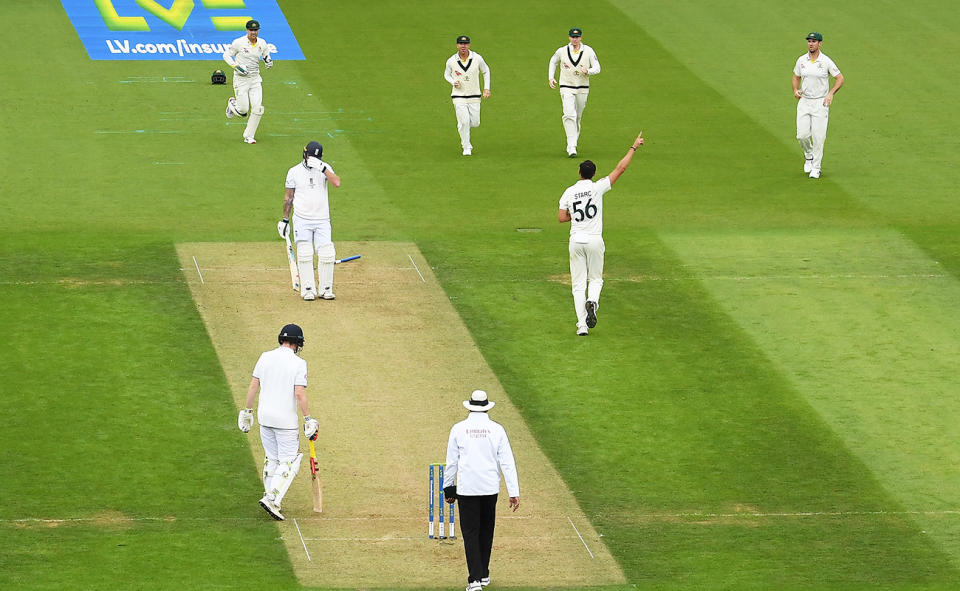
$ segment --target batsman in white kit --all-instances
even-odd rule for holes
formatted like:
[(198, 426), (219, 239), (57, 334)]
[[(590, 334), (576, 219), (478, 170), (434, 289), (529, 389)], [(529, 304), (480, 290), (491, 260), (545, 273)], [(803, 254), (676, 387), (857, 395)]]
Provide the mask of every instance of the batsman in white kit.
[[(844, 77), (832, 59), (820, 52), (823, 36), (818, 31), (807, 34), (808, 52), (797, 59), (793, 73), (792, 84), (794, 96), (798, 101), (797, 110), (797, 138), (803, 151), (805, 160), (803, 170), (812, 178), (820, 178), (824, 146), (828, 126), (829, 110), (835, 94), (844, 83)], [(834, 83), (831, 89), (829, 82), (830, 76), (834, 77)]]
[[(444, 78), (452, 85), (451, 97), (455, 110), (458, 131), (461, 139), (462, 155), (472, 156), (471, 129), (480, 126), (481, 99), (490, 99), (491, 76), (490, 69), (481, 55), (470, 50), (470, 37), (462, 35), (457, 38), (457, 52), (445, 62)], [(483, 89), (481, 93), (480, 80), (483, 75)]]
[(566, 150), (569, 157), (576, 157), (582, 117), (588, 97), (590, 85), (589, 77), (600, 73), (601, 67), (595, 52), (590, 46), (581, 43), (582, 29), (572, 27), (569, 31), (569, 44), (559, 48), (550, 59), (548, 70), (548, 83), (551, 89), (556, 89), (557, 82), (554, 76), (558, 66), (560, 68), (559, 83), (562, 106), (562, 120), (566, 138)]
[(282, 520), (281, 503), (299, 470), (303, 454), (299, 452), (298, 407), (304, 418), (303, 431), (307, 439), (313, 440), (317, 438), (319, 426), (317, 421), (310, 416), (306, 394), (307, 380), (307, 363), (297, 355), (305, 343), (302, 329), (296, 323), (283, 326), (278, 337), (279, 347), (261, 354), (255, 366), (247, 395), (245, 408), (238, 415), (238, 428), (247, 434), (253, 426), (253, 401), (260, 392), (257, 413), (265, 456), (263, 471), (264, 494), (258, 503), (273, 519)]
[(570, 222), (569, 259), (573, 297), (577, 319), (577, 336), (587, 336), (590, 329), (596, 326), (600, 295), (603, 284), (603, 272), (605, 245), (602, 237), (603, 219), (603, 196), (628, 167), (634, 154), (644, 143), (641, 132), (613, 171), (607, 176), (595, 182), (596, 165), (588, 159), (579, 165), (580, 180), (565, 190), (559, 202), (558, 221), (562, 223)]
[[(328, 183), (336, 187), (341, 186), (341, 179), (334, 172), (331, 166), (322, 160), (323, 146), (318, 142), (311, 140), (304, 149), (302, 162), (290, 168), (286, 176), (283, 212), (283, 218), (278, 224), (278, 231), (283, 238), (289, 237), (291, 220), (300, 277), (301, 297), (306, 301), (313, 301), (318, 297), (324, 300), (334, 300), (333, 284), (336, 253), (332, 237), (328, 191)], [(317, 276), (314, 275), (314, 251), (317, 256)]]
[(273, 65), (268, 44), (258, 37), (260, 26), (257, 20), (251, 20), (246, 23), (247, 34), (233, 41), (223, 55), (223, 59), (233, 70), (233, 84), (235, 95), (227, 100), (226, 117), (230, 119), (236, 116), (247, 117), (248, 121), (243, 134), (243, 142), (250, 144), (256, 144), (255, 135), (264, 111), (262, 103), (262, 79), (260, 75), (260, 61), (264, 61), (264, 65), (268, 70)]

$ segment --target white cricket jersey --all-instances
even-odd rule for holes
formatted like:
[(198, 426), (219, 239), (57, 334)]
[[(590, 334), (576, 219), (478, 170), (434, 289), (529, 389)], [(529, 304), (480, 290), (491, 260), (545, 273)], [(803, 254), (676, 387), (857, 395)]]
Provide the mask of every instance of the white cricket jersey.
[(278, 346), (278, 348), (262, 353), (252, 373), (260, 382), (260, 389), (258, 409), (258, 420), (260, 425), (283, 429), (298, 429), (298, 405), (294, 390), (295, 386), (307, 386), (307, 363), (288, 347)]
[(571, 218), (571, 227), (570, 234), (583, 233), (594, 235), (601, 235), (603, 226), (603, 195), (612, 188), (609, 177), (604, 177), (598, 181), (582, 179), (565, 190), (559, 202), (559, 209), (564, 209), (570, 212)]
[[(588, 77), (600, 73), (601, 67), (595, 52), (590, 46), (581, 43), (580, 50), (576, 52), (571, 44), (559, 48), (551, 58), (548, 69), (548, 79), (555, 79), (554, 74), (558, 65), (560, 66), (559, 84), (560, 88), (576, 89), (580, 90), (589, 89), (590, 81)], [(583, 74), (580, 70), (581, 65), (588, 69), (588, 74)]]
[(512, 450), (506, 433), (501, 425), (491, 420), (486, 412), (470, 412), (467, 418), (452, 427), (449, 436), (444, 477), (444, 487), (453, 485), (456, 478), (458, 495), (476, 496), (498, 494), (500, 490), (500, 473), (502, 472), (509, 497), (519, 497), (519, 487), (516, 466)]
[(453, 87), (451, 97), (456, 104), (469, 103), (480, 103), (482, 97), (480, 83), (480, 75), (483, 75), (485, 90), (490, 90), (491, 84), (490, 71), (488, 66), (480, 54), (471, 51), (466, 61), (460, 61), (458, 52), (448, 59), (445, 66), (444, 77), (452, 86), (458, 80), (462, 83), (460, 88)]
[(251, 78), (255, 79), (260, 77), (259, 68), (260, 60), (269, 57), (270, 51), (267, 44), (262, 38), (258, 38), (256, 44), (252, 45), (245, 35), (233, 41), (224, 53), (223, 56), (224, 61), (232, 68), (237, 65), (242, 66), (248, 73), (247, 78)]
[(816, 60), (811, 60), (809, 52), (798, 58), (793, 73), (802, 79), (800, 86), (803, 98), (814, 99), (824, 98), (828, 93), (830, 89), (829, 76), (837, 77), (841, 72), (831, 58), (821, 52)]
[(299, 217), (310, 220), (329, 220), (328, 180), (323, 170), (328, 169), (332, 171), (332, 167), (324, 161), (319, 168), (309, 168), (304, 161), (288, 170), (285, 183), (286, 189), (295, 189), (293, 203), (293, 211)]

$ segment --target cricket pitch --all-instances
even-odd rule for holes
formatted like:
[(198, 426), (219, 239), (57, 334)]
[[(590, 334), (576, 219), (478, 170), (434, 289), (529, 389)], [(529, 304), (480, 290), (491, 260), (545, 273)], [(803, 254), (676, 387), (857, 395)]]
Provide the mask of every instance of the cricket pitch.
[[(177, 245), (182, 269), (220, 360), (238, 408), (243, 404), (252, 369), (260, 353), (275, 346), (279, 327), (292, 322), (304, 327), (306, 343), (301, 355), (308, 361), (310, 409), (321, 425), (317, 448), (323, 487), (324, 513), (312, 511), (309, 465), (306, 459), (282, 507), (287, 520), (277, 524), (298, 578), (303, 585), (329, 587), (455, 588), (466, 584), (466, 567), (460, 538), (440, 541), (427, 538), (428, 464), (444, 461), (449, 428), (467, 414), (461, 404), (475, 388), (485, 389), (497, 404), (490, 417), (507, 428), (520, 475), (521, 507), (515, 514), (507, 510), (506, 491), (502, 489), (490, 571), (497, 586), (576, 587), (626, 583), (624, 574), (540, 448), (488, 365), (415, 244), (390, 242), (337, 243), (338, 258), (361, 253), (363, 258), (335, 267), (335, 301), (303, 302), (292, 289), (282, 241), (270, 243), (193, 243)], [(256, 429), (248, 437), (257, 467), (264, 457)], [(258, 498), (237, 500), (255, 505)], [(249, 478), (260, 478), (259, 467)]]

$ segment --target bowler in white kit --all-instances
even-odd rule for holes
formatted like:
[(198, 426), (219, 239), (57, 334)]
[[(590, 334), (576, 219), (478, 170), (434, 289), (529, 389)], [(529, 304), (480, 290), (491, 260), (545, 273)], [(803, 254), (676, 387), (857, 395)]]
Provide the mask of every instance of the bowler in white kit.
[(264, 61), (264, 65), (268, 70), (273, 65), (268, 44), (262, 39), (258, 38), (260, 26), (257, 20), (251, 20), (246, 23), (247, 34), (233, 41), (223, 55), (223, 59), (233, 70), (233, 84), (235, 95), (227, 100), (226, 115), (228, 119), (236, 116), (247, 117), (248, 122), (243, 134), (243, 141), (249, 144), (256, 144), (255, 135), (264, 111), (262, 103), (262, 79), (260, 75), (260, 61)]
[[(336, 253), (332, 237), (328, 190), (328, 183), (338, 188), (342, 182), (330, 165), (322, 160), (323, 146), (318, 142), (311, 140), (304, 149), (302, 161), (289, 169), (286, 177), (282, 220), (278, 224), (278, 231), (283, 238), (289, 236), (291, 221), (301, 282), (301, 297), (306, 301), (312, 301), (319, 297), (325, 300), (334, 300), (333, 284)], [(313, 265), (314, 251), (318, 260), (317, 267), (318, 287)]]
[[(824, 146), (828, 126), (829, 110), (835, 94), (844, 85), (844, 77), (832, 59), (821, 52), (822, 34), (818, 32), (811, 32), (806, 37), (808, 52), (798, 58), (793, 71), (792, 85), (794, 96), (798, 101), (797, 110), (797, 138), (803, 151), (805, 160), (803, 170), (812, 178), (820, 178)], [(834, 85), (830, 86), (829, 77), (834, 77)]]
[(551, 89), (555, 89), (557, 85), (555, 73), (559, 65), (560, 70), (559, 83), (562, 106), (562, 119), (566, 140), (566, 151), (569, 157), (576, 157), (582, 117), (588, 97), (590, 85), (590, 76), (600, 73), (601, 67), (595, 51), (589, 46), (581, 43), (582, 29), (572, 27), (569, 31), (569, 44), (559, 48), (550, 59), (548, 70), (548, 83)]
[(296, 323), (283, 326), (278, 336), (279, 347), (261, 354), (255, 366), (247, 395), (245, 408), (238, 414), (238, 428), (246, 434), (251, 430), (253, 422), (253, 403), (259, 394), (257, 414), (265, 456), (263, 474), (264, 494), (260, 501), (260, 505), (273, 519), (282, 520), (281, 503), (300, 468), (303, 453), (299, 453), (298, 407), (304, 418), (303, 431), (308, 440), (314, 438), (318, 431), (318, 422), (310, 416), (305, 390), (307, 386), (307, 363), (297, 355), (305, 342), (302, 329)]
[(580, 180), (565, 190), (559, 202), (558, 222), (571, 224), (568, 252), (573, 296), (577, 320), (576, 331), (578, 336), (587, 336), (590, 329), (596, 326), (600, 295), (603, 284), (603, 272), (605, 245), (602, 237), (603, 219), (603, 197), (628, 167), (634, 154), (644, 143), (641, 131), (614, 170), (607, 176), (595, 182), (596, 165), (588, 159), (579, 165)]
[[(451, 97), (455, 110), (458, 131), (461, 139), (462, 155), (472, 156), (471, 129), (480, 126), (481, 99), (488, 99), (491, 95), (491, 80), (490, 69), (481, 55), (470, 50), (470, 37), (461, 34), (456, 40), (458, 51), (445, 62), (444, 79), (452, 85)], [(480, 80), (482, 74), (483, 80), (483, 89), (481, 93)]]

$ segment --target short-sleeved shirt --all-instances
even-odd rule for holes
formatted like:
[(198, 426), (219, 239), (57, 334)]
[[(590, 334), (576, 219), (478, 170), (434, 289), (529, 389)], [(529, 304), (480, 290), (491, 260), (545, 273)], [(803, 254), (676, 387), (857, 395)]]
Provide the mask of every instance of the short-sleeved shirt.
[(301, 358), (289, 347), (279, 346), (277, 348), (263, 353), (258, 360), (253, 371), (253, 376), (260, 381), (260, 389), (258, 409), (258, 420), (261, 425), (281, 429), (298, 429), (298, 405), (295, 394), (295, 386), (307, 386), (307, 362)]
[(798, 57), (793, 73), (801, 79), (800, 87), (803, 98), (814, 99), (824, 98), (828, 94), (830, 87), (829, 76), (837, 77), (841, 72), (831, 58), (821, 52), (816, 60), (811, 60), (809, 53)]
[(570, 234), (584, 233), (594, 235), (601, 235), (603, 227), (603, 195), (612, 188), (609, 177), (604, 177), (597, 181), (582, 179), (565, 190), (559, 202), (559, 209), (567, 210), (571, 216), (571, 225)]
[(299, 217), (310, 220), (330, 220), (328, 189), (328, 181), (325, 173), (321, 171), (325, 168), (332, 170), (328, 163), (323, 162), (319, 168), (308, 167), (304, 161), (288, 170), (285, 183), (286, 189), (295, 189), (293, 204), (293, 213)]
[(451, 85), (458, 80), (462, 83), (460, 88), (453, 87), (451, 97), (456, 104), (481, 102), (480, 74), (484, 79), (484, 89), (490, 90), (490, 69), (481, 55), (471, 51), (466, 62), (462, 62), (459, 57), (459, 53), (456, 53), (448, 59), (445, 66), (444, 77)]
[(520, 497), (516, 465), (508, 437), (503, 427), (489, 418), (486, 412), (471, 412), (466, 419), (454, 425), (449, 435), (443, 486), (452, 486), (456, 480), (458, 495), (477, 496), (498, 494), (500, 489), (500, 473), (502, 472), (509, 497)]
[(247, 37), (243, 36), (234, 40), (228, 47), (223, 56), (224, 60), (232, 66), (230, 58), (238, 65), (243, 67), (248, 73), (247, 78), (255, 79), (260, 77), (259, 68), (260, 60), (269, 57), (270, 50), (267, 43), (262, 38), (258, 38), (256, 44), (251, 44)]

